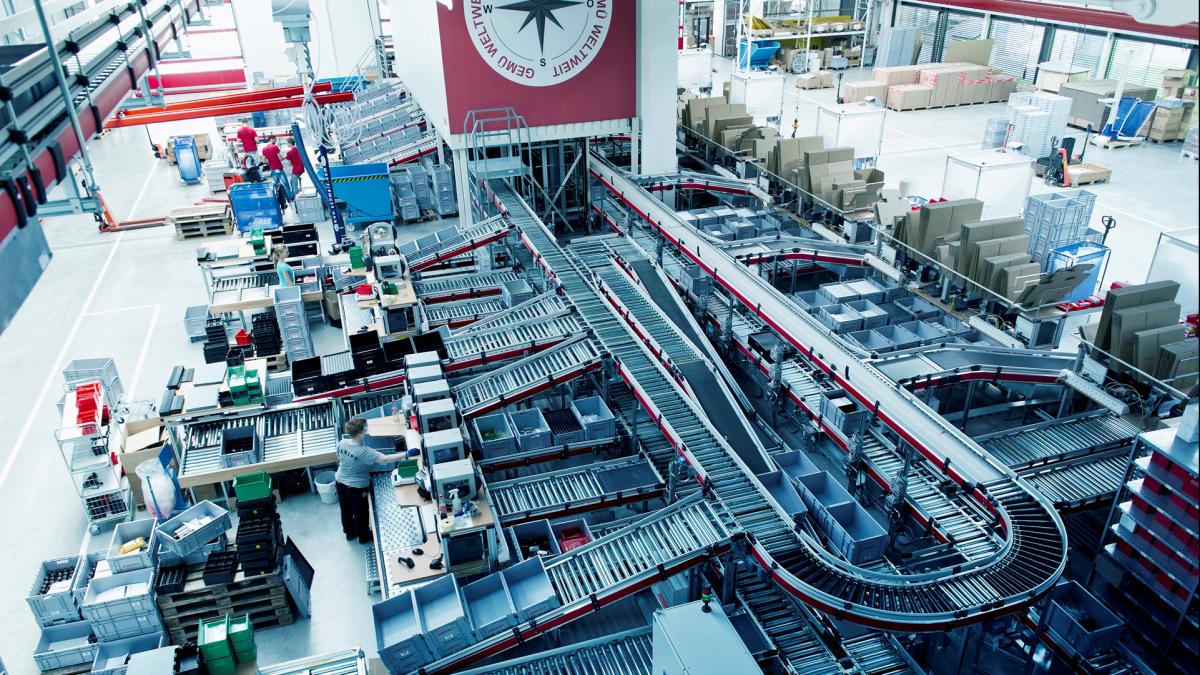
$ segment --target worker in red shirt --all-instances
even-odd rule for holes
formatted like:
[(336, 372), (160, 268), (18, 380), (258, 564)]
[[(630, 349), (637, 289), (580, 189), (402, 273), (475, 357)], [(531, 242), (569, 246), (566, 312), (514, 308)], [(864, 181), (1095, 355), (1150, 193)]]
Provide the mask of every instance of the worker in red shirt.
[(236, 135), (242, 146), (242, 150), (246, 153), (253, 153), (257, 151), (257, 133), (255, 129), (248, 124), (245, 124), (237, 130)]
[(304, 172), (304, 167), (300, 152), (294, 141), (289, 141), (285, 141), (288, 147), (285, 154), (285, 158), (289, 161), (291, 167), (290, 186), (293, 199), (299, 193), (301, 185), (301, 178)]
[(281, 150), (273, 137), (268, 140), (261, 153), (268, 168), (275, 182), (281, 186), (287, 195), (290, 201), (293, 197), (290, 190), (291, 186), (283, 171), (283, 165), (280, 158)]

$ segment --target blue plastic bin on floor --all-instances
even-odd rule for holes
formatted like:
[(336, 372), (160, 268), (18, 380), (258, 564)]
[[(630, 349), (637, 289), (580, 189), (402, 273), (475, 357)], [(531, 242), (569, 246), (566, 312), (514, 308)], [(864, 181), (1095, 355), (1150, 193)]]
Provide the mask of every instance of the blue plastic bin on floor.
[(274, 183), (269, 181), (260, 183), (238, 183), (229, 187), (228, 196), (235, 223), (239, 232), (248, 232), (253, 229), (260, 228), (264, 231), (276, 230), (282, 227), (282, 213), (274, 189)]

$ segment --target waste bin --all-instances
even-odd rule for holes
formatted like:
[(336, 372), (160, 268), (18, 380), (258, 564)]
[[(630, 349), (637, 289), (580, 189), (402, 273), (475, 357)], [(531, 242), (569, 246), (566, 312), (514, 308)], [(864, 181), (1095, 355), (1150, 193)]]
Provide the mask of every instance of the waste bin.
[(336, 483), (335, 472), (331, 471), (323, 471), (318, 473), (315, 478), (316, 488), (319, 496), (322, 502), (328, 504), (334, 504), (338, 502), (338, 498), (336, 490)]

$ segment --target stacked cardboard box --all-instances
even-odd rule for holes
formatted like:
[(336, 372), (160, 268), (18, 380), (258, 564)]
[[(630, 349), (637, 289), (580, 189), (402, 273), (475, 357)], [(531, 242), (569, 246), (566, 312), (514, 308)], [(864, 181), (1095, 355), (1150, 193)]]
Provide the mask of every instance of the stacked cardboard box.
[(1150, 119), (1147, 137), (1151, 140), (1159, 142), (1168, 142), (1182, 140), (1186, 133), (1185, 119), (1194, 108), (1194, 102), (1179, 102), (1187, 104), (1176, 107), (1165, 107), (1161, 105), (1156, 107)]
[(826, 150), (806, 151), (804, 155), (804, 169), (810, 192), (820, 199), (833, 205), (838, 208), (842, 208), (835, 193), (843, 186), (855, 181), (853, 148), (834, 148)]
[(1186, 98), (1185, 94), (1185, 90), (1191, 87), (1196, 74), (1193, 70), (1181, 69), (1179, 70), (1167, 70), (1163, 72), (1163, 87), (1161, 93), (1162, 97)]
[(902, 66), (878, 67), (873, 69), (873, 80), (877, 82), (882, 82), (889, 86), (909, 84), (917, 84), (919, 79), (922, 66), (911, 65), (913, 66)]
[(796, 87), (802, 89), (814, 89), (829, 88), (833, 86), (834, 72), (827, 70), (819, 70), (814, 72), (798, 75), (795, 79)]
[(767, 161), (767, 170), (775, 174), (807, 191), (811, 191), (804, 162), (806, 153), (819, 151), (824, 148), (823, 138), (819, 136), (786, 138), (777, 138), (774, 147), (768, 152)]
[(842, 85), (842, 99), (844, 103), (852, 103), (864, 101), (869, 97), (874, 97), (879, 100), (886, 102), (889, 87), (885, 82), (873, 81), (866, 81), (846, 83)]
[(888, 87), (886, 106), (891, 109), (899, 111), (927, 109), (930, 105), (932, 87), (922, 84), (903, 84)]
[[(1095, 130), (1100, 130), (1107, 120), (1109, 105), (1099, 100), (1115, 96), (1117, 84), (1116, 80), (1082, 80), (1063, 83), (1058, 93), (1072, 100), (1068, 123), (1079, 128), (1086, 128), (1090, 125)], [(1156, 93), (1156, 89), (1126, 83), (1121, 96), (1138, 98), (1144, 100), (1154, 100)]]
[(1161, 350), (1183, 339), (1182, 328), (1178, 324), (1181, 306), (1174, 301), (1181, 286), (1174, 281), (1159, 281), (1137, 286), (1130, 286), (1108, 291), (1094, 341), (1097, 347), (1142, 370), (1152, 372), (1157, 368)]

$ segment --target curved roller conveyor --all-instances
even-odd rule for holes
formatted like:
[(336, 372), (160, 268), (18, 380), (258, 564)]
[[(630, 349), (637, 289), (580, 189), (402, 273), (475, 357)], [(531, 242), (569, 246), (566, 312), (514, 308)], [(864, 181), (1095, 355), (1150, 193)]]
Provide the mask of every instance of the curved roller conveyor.
[[(855, 358), (840, 342), (751, 272), (681, 223), (672, 211), (618, 171), (593, 158), (593, 171), (609, 188), (732, 295), (791, 344), (805, 359), (832, 377), (947, 476), (966, 487), (993, 515), (1006, 540), (995, 553), (961, 566), (922, 575), (894, 575), (857, 568), (833, 556), (816, 541), (797, 537), (729, 447), (698, 419), (697, 410), (679, 395), (675, 385), (643, 351), (609, 345), (602, 333), (596, 335), (619, 361), (618, 371), (678, 451), (693, 465), (702, 481), (711, 486), (741, 526), (754, 536), (751, 555), (784, 591), (839, 618), (890, 630), (943, 630), (1011, 612), (1030, 604), (1056, 583), (1066, 563), (1066, 538), (1061, 520), (1044, 499), (971, 440), (871, 367)], [(596, 292), (584, 274), (570, 265), (542, 224), (524, 212), (524, 205), (505, 188), (498, 188), (499, 196), (539, 265), (557, 280), (587, 319), (588, 305), (582, 297)]]

